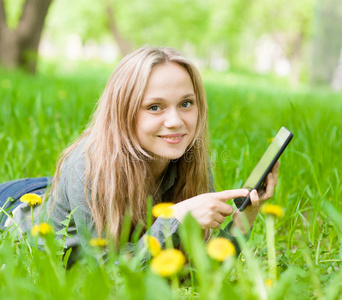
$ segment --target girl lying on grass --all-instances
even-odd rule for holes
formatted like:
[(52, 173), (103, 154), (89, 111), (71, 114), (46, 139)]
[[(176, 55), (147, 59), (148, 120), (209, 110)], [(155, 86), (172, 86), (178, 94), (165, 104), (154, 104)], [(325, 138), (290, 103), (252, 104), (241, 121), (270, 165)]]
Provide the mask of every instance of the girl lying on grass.
[[(133, 230), (139, 223), (146, 224), (147, 198), (151, 196), (154, 204), (165, 202), (173, 202), (173, 217), (170, 221), (171, 229), (168, 233), (172, 238), (175, 247), (179, 245), (178, 230), (186, 214), (190, 212), (203, 229), (219, 228), (227, 216), (233, 215), (233, 221), (220, 231), (220, 235), (230, 239), (239, 251), (238, 245), (233, 235), (235, 229), (239, 229), (243, 234), (248, 235), (261, 205), (272, 196), (278, 175), (278, 163), (267, 177), (266, 190), (259, 195), (255, 189), (250, 194), (252, 204), (246, 208), (244, 212), (234, 211), (233, 207), (225, 202), (234, 198), (247, 196), (250, 191), (242, 189), (214, 192), (208, 156), (207, 107), (204, 87), (198, 71), (193, 64), (175, 49), (143, 47), (123, 58), (109, 80), (90, 123), (76, 142), (66, 149), (58, 164), (51, 188), (51, 197), (46, 203), (50, 219), (57, 231), (63, 228), (62, 222), (73, 209), (77, 207), (68, 230), (72, 238), (67, 238), (67, 247), (87, 247), (89, 237), (109, 236), (118, 246), (122, 232), (125, 214), (130, 213)], [(9, 182), (0, 185), (1, 206), (9, 195), (17, 199), (24, 193), (44, 193), (52, 178), (37, 178)], [(28, 231), (32, 228), (30, 207), (26, 203), (14, 202), (13, 219), (21, 225), (21, 230)], [(158, 217), (154, 222), (149, 233), (155, 237), (165, 246), (165, 219)], [(36, 206), (34, 214), (38, 215), (40, 208)], [(9, 219), (5, 226), (11, 224)]]

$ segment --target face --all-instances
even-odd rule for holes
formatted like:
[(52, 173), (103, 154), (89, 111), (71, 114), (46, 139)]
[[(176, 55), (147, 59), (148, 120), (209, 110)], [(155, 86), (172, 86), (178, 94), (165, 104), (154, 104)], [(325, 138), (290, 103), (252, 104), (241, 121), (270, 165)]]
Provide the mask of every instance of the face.
[(165, 163), (172, 159), (176, 159), (182, 156), (189, 145), (193, 140), (195, 133), (198, 117), (198, 104), (191, 79), (187, 71), (181, 65), (174, 63), (164, 63), (156, 66), (153, 70), (150, 75), (140, 109), (137, 115), (136, 124), (136, 135), (141, 146), (158, 160)]

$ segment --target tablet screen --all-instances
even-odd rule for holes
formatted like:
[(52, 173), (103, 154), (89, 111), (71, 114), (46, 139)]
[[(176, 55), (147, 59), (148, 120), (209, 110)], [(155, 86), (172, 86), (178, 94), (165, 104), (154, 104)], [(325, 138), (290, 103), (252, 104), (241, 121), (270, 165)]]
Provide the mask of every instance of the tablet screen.
[(262, 157), (250, 175), (245, 182), (242, 187), (251, 190), (260, 186), (265, 178), (264, 178), (271, 169), (276, 161), (280, 156), (283, 151), (291, 139), (293, 134), (284, 127), (282, 127), (275, 137)]

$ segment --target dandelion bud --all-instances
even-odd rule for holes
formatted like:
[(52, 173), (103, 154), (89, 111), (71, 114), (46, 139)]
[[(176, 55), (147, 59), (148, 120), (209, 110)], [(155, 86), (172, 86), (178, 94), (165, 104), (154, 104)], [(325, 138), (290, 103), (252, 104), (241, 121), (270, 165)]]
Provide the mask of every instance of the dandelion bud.
[(161, 251), (161, 247), (160, 243), (155, 237), (146, 235), (143, 237), (143, 241), (146, 248), (147, 248), (151, 255), (155, 257), (155, 256), (159, 255)]
[(108, 243), (107, 239), (99, 238), (92, 238), (89, 242), (89, 244), (93, 247), (102, 247), (102, 248), (108, 245)]
[(52, 226), (47, 223), (41, 223), (40, 225), (36, 225), (32, 228), (31, 233), (34, 236), (40, 235), (40, 236), (44, 237), (50, 234), (53, 234), (54, 230)]

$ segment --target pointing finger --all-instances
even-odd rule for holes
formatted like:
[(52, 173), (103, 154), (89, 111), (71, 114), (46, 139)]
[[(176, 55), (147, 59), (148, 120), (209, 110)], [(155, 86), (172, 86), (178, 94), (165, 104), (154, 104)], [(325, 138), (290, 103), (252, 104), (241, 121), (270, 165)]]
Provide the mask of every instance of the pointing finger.
[(233, 190), (227, 190), (219, 192), (216, 192), (215, 195), (217, 198), (217, 199), (222, 201), (225, 202), (232, 199), (239, 197), (247, 197), (249, 193), (250, 192), (246, 189), (235, 189)]

